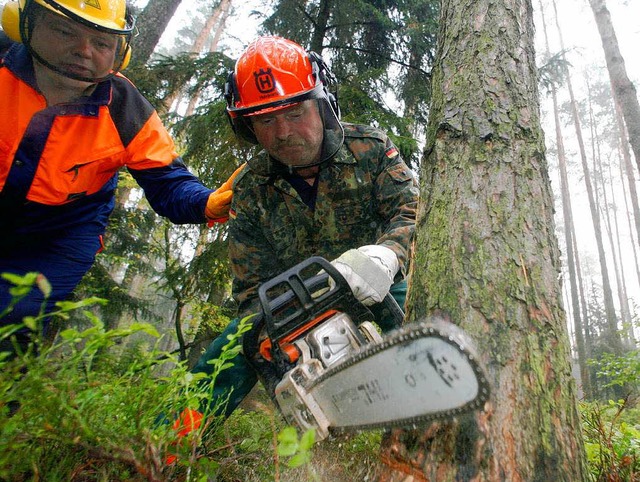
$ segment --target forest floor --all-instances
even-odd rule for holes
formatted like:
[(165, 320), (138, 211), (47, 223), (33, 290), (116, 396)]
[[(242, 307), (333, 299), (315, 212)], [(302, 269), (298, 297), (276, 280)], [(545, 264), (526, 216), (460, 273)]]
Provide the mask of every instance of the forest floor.
[[(261, 387), (257, 387), (241, 405), (240, 409), (227, 420), (224, 429), (226, 441), (222, 450), (216, 449), (219, 466), (216, 482), (366, 482), (374, 480), (380, 464), (378, 456), (381, 436), (381, 432), (375, 431), (362, 432), (357, 434), (334, 436), (316, 443), (312, 448), (310, 461), (301, 467), (295, 468), (288, 468), (286, 458), (277, 455), (275, 436), (286, 425), (275, 407)], [(265, 440), (268, 435), (273, 440)]]

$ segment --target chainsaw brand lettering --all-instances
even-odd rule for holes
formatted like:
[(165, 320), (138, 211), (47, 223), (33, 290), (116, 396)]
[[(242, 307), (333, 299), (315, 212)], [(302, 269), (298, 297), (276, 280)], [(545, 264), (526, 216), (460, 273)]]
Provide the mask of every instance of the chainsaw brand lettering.
[(349, 388), (332, 395), (331, 399), (334, 406), (341, 412), (347, 406), (344, 402), (351, 404), (358, 402), (362, 402), (366, 405), (372, 405), (389, 399), (389, 397), (384, 391), (378, 380), (374, 379), (362, 384), (361, 384), (354, 388)]

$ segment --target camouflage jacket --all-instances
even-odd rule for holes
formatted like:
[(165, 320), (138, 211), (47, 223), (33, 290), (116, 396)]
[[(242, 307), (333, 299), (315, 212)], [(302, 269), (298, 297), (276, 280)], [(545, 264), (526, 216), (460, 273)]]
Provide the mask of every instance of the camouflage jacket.
[(332, 260), (347, 250), (370, 244), (380, 244), (392, 249), (398, 257), (401, 267), (396, 282), (406, 275), (410, 248), (415, 228), (418, 188), (412, 172), (400, 157), (396, 148), (384, 133), (371, 127), (344, 123), (345, 142), (333, 159), (323, 166), (319, 173), (316, 203), (314, 212), (304, 203), (295, 189), (277, 171), (276, 165), (264, 150), (248, 163), (248, 167), (236, 177), (229, 224), (229, 248), (233, 277), (233, 295), (239, 305), (239, 314), (243, 316), (258, 311), (257, 289), (259, 285), (314, 254)]

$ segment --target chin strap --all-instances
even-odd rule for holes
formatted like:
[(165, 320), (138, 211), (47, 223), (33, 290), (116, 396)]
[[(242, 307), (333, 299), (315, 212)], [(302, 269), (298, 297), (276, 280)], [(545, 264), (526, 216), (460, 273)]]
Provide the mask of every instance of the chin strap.
[(115, 75), (115, 71), (112, 70), (110, 73), (105, 76), (99, 78), (95, 78), (85, 77), (69, 73), (60, 68), (53, 65), (44, 59), (33, 49), (31, 47), (29, 42), (25, 43), (25, 44), (31, 56), (38, 62), (46, 68), (53, 71), (62, 76), (75, 80), (89, 83), (96, 84), (109, 79)]

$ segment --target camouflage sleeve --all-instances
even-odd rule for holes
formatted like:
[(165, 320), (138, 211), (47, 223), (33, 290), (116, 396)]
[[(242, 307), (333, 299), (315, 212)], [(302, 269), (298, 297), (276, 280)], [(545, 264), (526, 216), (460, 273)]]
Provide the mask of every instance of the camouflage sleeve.
[(229, 252), (232, 275), (233, 275), (232, 294), (238, 305), (238, 316), (245, 316), (259, 311), (258, 288), (261, 282), (270, 277), (268, 264), (270, 259), (275, 259), (275, 254), (271, 245), (263, 234), (262, 228), (257, 222), (260, 218), (256, 200), (251, 201), (251, 194), (236, 185), (234, 189), (234, 197), (232, 203), (232, 211), (229, 223)]
[(397, 255), (400, 266), (400, 271), (397, 276), (397, 280), (405, 277), (407, 273), (411, 247), (415, 230), (416, 215), (419, 189), (412, 171), (401, 158), (397, 149), (389, 139), (387, 138), (384, 153), (379, 160), (382, 169), (375, 181), (377, 208), (380, 215), (385, 222), (382, 228), (382, 234), (376, 244), (383, 245), (393, 250)]

